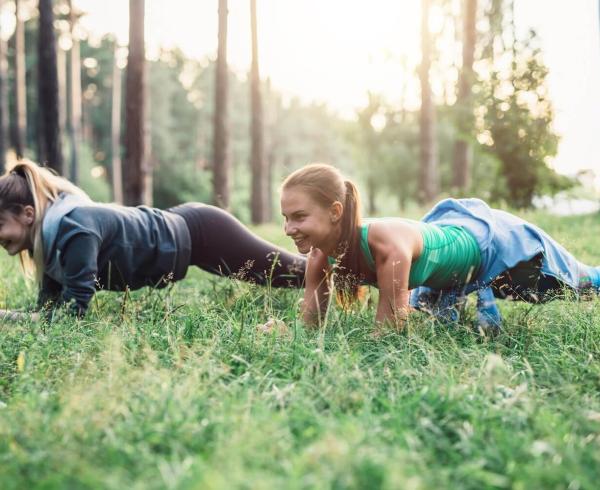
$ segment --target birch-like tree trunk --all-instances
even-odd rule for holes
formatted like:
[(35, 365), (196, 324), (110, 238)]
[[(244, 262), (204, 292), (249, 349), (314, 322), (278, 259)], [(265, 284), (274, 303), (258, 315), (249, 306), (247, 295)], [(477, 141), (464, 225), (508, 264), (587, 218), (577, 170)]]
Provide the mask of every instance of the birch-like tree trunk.
[(227, 61), (227, 21), (228, 11), (227, 0), (219, 0), (218, 17), (219, 21), (218, 36), (218, 50), (216, 64), (215, 87), (215, 96), (213, 150), (213, 201), (217, 206), (227, 209), (230, 203), (230, 166), (228, 144), (228, 113), (227, 104), (228, 100)]
[(72, 0), (69, 0), (69, 12), (70, 31), (72, 46), (70, 52), (69, 82), (68, 84), (69, 100), (68, 129), (71, 153), (70, 154), (70, 161), (69, 176), (72, 182), (77, 184), (79, 179), (79, 158), (82, 128), (82, 105), (81, 82), (81, 60), (79, 39), (77, 38), (76, 26), (78, 18)]
[(145, 118), (145, 53), (144, 22), (145, 0), (129, 0), (129, 49), (126, 76), (125, 121), (125, 147), (124, 190), (124, 204), (129, 205), (138, 205), (143, 203), (146, 166)]
[(457, 138), (455, 142), (453, 165), (453, 186), (463, 191), (467, 190), (470, 185), (470, 180), (472, 153), (470, 142), (472, 135), (474, 122), (472, 92), (472, 88), (475, 77), (473, 67), (476, 38), (476, 22), (477, 0), (463, 0), (463, 24), (462, 47), (462, 66), (458, 83), (458, 90), (456, 106), (457, 112)]
[(112, 93), (111, 116), (111, 152), (112, 182), (113, 200), (119, 204), (123, 204), (123, 191), (122, 172), (121, 149), (120, 139), (121, 133), (121, 108), (122, 86), (122, 73), (118, 63), (117, 53), (118, 51), (118, 46), (116, 42), (115, 44), (112, 79)]
[(59, 95), (58, 99), (59, 103), (59, 129), (61, 135), (67, 134), (67, 99), (68, 95), (67, 86), (67, 66), (66, 51), (61, 48), (59, 42), (57, 45), (57, 61), (58, 83), (58, 91)]
[(56, 48), (56, 40), (54, 29), (53, 0), (39, 0), (38, 6), (39, 12), (38, 59), (38, 102), (40, 109), (43, 134), (42, 145), (43, 162), (59, 174), (63, 175), (63, 163), (59, 116), (59, 95)]
[[(0, 174), (4, 173), (6, 166), (6, 152), (9, 146), (8, 139), (8, 113), (9, 109), (8, 102), (8, 94), (7, 85), (8, 81), (7, 76), (8, 72), (7, 57), (7, 44), (0, 36)], [(0, 0), (0, 11), (1, 11), (5, 0)]]
[(26, 145), (27, 121), (26, 96), (26, 81), (24, 24), (21, 13), (21, 0), (15, 0), (15, 13), (16, 17), (15, 40), (15, 92), (15, 109), (16, 121), (15, 146), (15, 150), (17, 158), (23, 158)]
[(421, 90), (420, 129), (420, 175), (419, 200), (423, 204), (433, 201), (439, 193), (438, 149), (436, 135), (436, 114), (429, 79), (429, 74), (431, 65), (432, 49), (431, 36), (429, 30), (429, 13), (431, 0), (421, 0), (421, 38), (422, 58), (419, 71)]
[(252, 55), (250, 78), (251, 104), (251, 170), (252, 174), (251, 199), (251, 219), (254, 224), (260, 224), (267, 221), (267, 191), (266, 178), (268, 177), (264, 152), (263, 113), (261, 94), (258, 55), (257, 21), (256, 8), (256, 0), (250, 0), (251, 20)]

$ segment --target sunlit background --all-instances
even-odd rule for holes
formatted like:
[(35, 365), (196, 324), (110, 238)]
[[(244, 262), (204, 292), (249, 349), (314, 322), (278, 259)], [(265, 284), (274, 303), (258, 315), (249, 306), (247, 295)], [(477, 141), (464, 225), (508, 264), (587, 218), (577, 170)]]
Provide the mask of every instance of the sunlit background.
[[(416, 109), (420, 104), (418, 80), (413, 74), (420, 59), (420, 0), (414, 0), (319, 0), (258, 0), (258, 11), (261, 76), (270, 78), (277, 89), (287, 95), (325, 102), (345, 117), (354, 118), (355, 109), (365, 104), (367, 91), (382, 93), (390, 103), (396, 103), (405, 93), (405, 104)], [(600, 153), (596, 142), (600, 128), (600, 30), (598, 24), (598, 6), (596, 0), (516, 0), (515, 5), (515, 21), (520, 32), (534, 28), (541, 38), (544, 59), (549, 68), (549, 90), (556, 111), (555, 128), (561, 137), (558, 154), (551, 163), (559, 172), (568, 173), (590, 168), (600, 175)], [(215, 57), (217, 42), (217, 2), (174, 0), (152, 0), (146, 2), (146, 37), (149, 57), (156, 57), (160, 46), (179, 46), (188, 56), (202, 59)], [(113, 31), (124, 45), (127, 41), (128, 17), (127, 1), (119, 0), (78, 0), (76, 5), (87, 12), (81, 24), (96, 36)], [(250, 64), (250, 37), (249, 4), (248, 0), (229, 0), (228, 59), (231, 69), (244, 76)], [(444, 73), (433, 73), (433, 91), (440, 97), (445, 83), (456, 79), (456, 71), (448, 70)], [(440, 50), (448, 65), (456, 60), (459, 47), (454, 43), (440, 43)], [(440, 31), (444, 20), (443, 13), (433, 10), (430, 27), (433, 32)]]

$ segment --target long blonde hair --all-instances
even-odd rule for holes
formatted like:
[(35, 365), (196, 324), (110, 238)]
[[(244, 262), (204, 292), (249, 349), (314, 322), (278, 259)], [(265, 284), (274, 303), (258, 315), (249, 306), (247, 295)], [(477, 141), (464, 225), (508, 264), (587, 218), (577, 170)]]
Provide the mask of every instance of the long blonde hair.
[(24, 250), (20, 252), (21, 265), (26, 276), (31, 277), (36, 277), (39, 282), (42, 278), (44, 269), (44, 256), (42, 238), (42, 223), (46, 210), (58, 197), (61, 193), (76, 194), (86, 199), (90, 199), (85, 192), (67, 180), (53, 173), (48, 169), (40, 166), (28, 160), (20, 160), (10, 167), (0, 179), (0, 212), (10, 212), (14, 214), (20, 213), (24, 206), (32, 205), (36, 213), (32, 226), (32, 233), (33, 251)]
[(361, 222), (359, 193), (353, 182), (344, 178), (338, 169), (330, 165), (319, 163), (314, 163), (305, 166), (289, 175), (284, 181), (281, 187), (282, 191), (288, 189), (299, 187), (321, 206), (327, 208), (337, 201), (343, 204), (342, 227), (341, 237), (336, 253), (340, 259), (334, 279), (338, 292), (338, 296), (344, 303), (344, 299), (355, 299), (358, 295), (360, 279), (358, 276), (360, 251), (359, 244)]

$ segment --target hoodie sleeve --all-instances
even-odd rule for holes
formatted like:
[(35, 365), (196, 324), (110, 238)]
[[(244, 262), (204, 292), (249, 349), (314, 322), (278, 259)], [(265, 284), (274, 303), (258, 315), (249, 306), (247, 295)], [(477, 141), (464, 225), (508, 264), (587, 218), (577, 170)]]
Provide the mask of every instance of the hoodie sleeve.
[(96, 290), (96, 282), (98, 270), (97, 262), (100, 244), (99, 236), (83, 231), (69, 236), (59, 247), (64, 274), (64, 282), (58, 306), (67, 306), (69, 312), (79, 317), (84, 316), (87, 310), (90, 301)]
[(37, 300), (37, 310), (46, 310), (54, 308), (56, 304), (60, 299), (62, 290), (62, 285), (58, 282), (48, 276), (49, 275), (44, 274), (40, 287)]

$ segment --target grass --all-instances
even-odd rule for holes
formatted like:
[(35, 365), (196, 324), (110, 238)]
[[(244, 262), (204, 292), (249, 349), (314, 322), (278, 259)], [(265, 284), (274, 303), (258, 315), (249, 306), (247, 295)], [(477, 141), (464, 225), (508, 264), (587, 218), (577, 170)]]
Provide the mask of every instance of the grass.
[[(463, 325), (449, 327), (417, 314), (403, 333), (389, 333), (377, 341), (371, 337), (374, 308), (369, 304), (352, 312), (334, 311), (325, 330), (307, 332), (296, 319), (300, 291), (274, 291), (216, 278), (192, 269), (187, 278), (168, 291), (139, 290), (126, 299), (117, 293), (99, 293), (86, 320), (64, 319), (48, 327), (27, 323), (0, 325), (0, 488), (176, 488), (180, 489), (283, 488), (597, 488), (600, 467), (600, 302), (555, 302), (540, 306), (503, 304), (504, 332), (491, 341), (475, 335), (471, 318)], [(600, 263), (600, 216), (557, 219), (539, 214), (529, 215), (586, 262)], [(30, 304), (36, 295), (19, 276), (17, 261), (1, 258), (0, 303), (12, 308)], [(272, 316), (284, 322), (288, 329), (264, 334), (255, 328)], [(266, 228), (261, 233), (282, 242), (280, 231)]]

